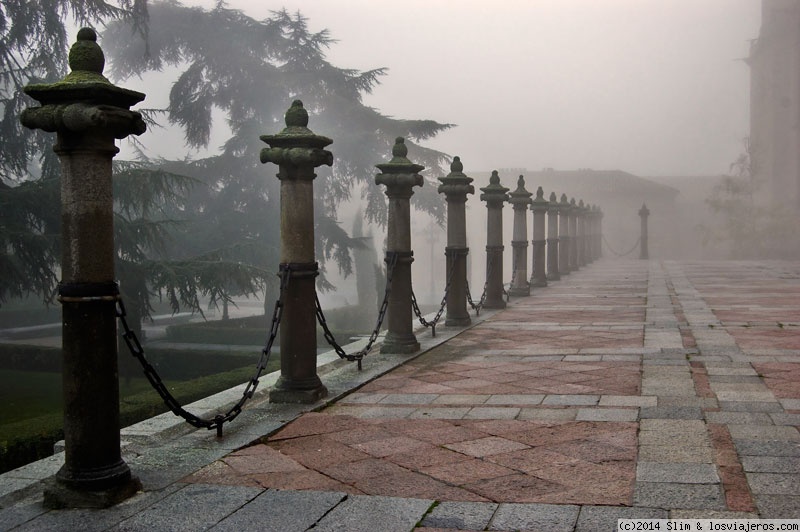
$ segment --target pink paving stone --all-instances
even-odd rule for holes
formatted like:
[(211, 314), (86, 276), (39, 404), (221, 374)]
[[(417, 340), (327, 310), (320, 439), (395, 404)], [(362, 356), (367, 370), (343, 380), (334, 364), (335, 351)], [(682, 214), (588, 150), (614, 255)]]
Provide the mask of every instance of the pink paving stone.
[(241, 474), (223, 462), (221, 461), (216, 461), (202, 468), (196, 472), (182, 479), (181, 482), (192, 483), (201, 483), (227, 485), (233, 485), (253, 487), (259, 487), (259, 484), (254, 480), (246, 476)]
[(470, 484), (482, 480), (515, 474), (515, 471), (497, 464), (473, 459), (473, 460), (441, 465), (425, 467), (419, 470), (422, 473), (449, 484), (460, 486), (466, 484)]
[(307, 470), (299, 472), (285, 472), (267, 473), (250, 475), (249, 478), (258, 483), (259, 486), (266, 488), (288, 490), (340, 491), (352, 494), (361, 494), (361, 492), (347, 484), (339, 482), (317, 472), (318, 471)]
[(576, 462), (580, 459), (560, 453), (553, 449), (539, 448), (530, 448), (519, 450), (487, 457), (487, 460), (522, 473), (531, 474), (535, 475), (536, 471), (548, 464), (554, 466), (562, 466)]
[(318, 469), (335, 464), (360, 460), (369, 458), (370, 455), (326, 437), (320, 436), (310, 436), (288, 440), (280, 440), (276, 442), (268, 442), (271, 447), (292, 458), (304, 466), (313, 469)]
[(764, 384), (779, 398), (800, 398), (800, 363), (757, 363), (752, 365), (756, 371), (763, 376)]
[(495, 436), (491, 436), (472, 440), (449, 444), (444, 446), (450, 449), (474, 457), (484, 457), (507, 452), (526, 448), (528, 446), (518, 442)]
[(429, 447), (417, 449), (413, 452), (392, 454), (386, 457), (386, 459), (405, 468), (415, 470), (419, 470), (426, 467), (437, 466), (459, 462), (463, 462), (472, 459), (464, 455), (443, 447), (431, 445)]
[(466, 490), (443, 483), (425, 475), (413, 472), (407, 472), (394, 475), (390, 475), (379, 478), (364, 479), (353, 484), (355, 488), (369, 495), (378, 495), (454, 501), (469, 501), (480, 502), (489, 500), (481, 496)]
[(329, 477), (346, 484), (352, 484), (360, 480), (397, 474), (409, 471), (408, 470), (396, 464), (382, 459), (374, 458), (368, 458), (368, 459), (334, 465), (322, 468), (320, 472)]
[(261, 452), (255, 454), (241, 455), (233, 454), (221, 459), (234, 470), (241, 474), (263, 473), (285, 471), (300, 471), (305, 469), (304, 467), (291, 458), (263, 444), (255, 446), (260, 448)]
[(561, 484), (545, 480), (531, 475), (517, 474), (482, 480), (463, 487), (468, 490), (495, 502), (518, 503), (531, 503), (558, 500), (558, 494), (563, 493), (567, 488)]
[(627, 446), (623, 447), (590, 440), (580, 440), (576, 441), (563, 443), (553, 447), (559, 452), (568, 456), (574, 457), (591, 462), (626, 461), (632, 461), (636, 459), (636, 446)]
[(427, 443), (407, 436), (394, 436), (389, 438), (379, 440), (375, 440), (362, 443), (352, 444), (353, 447), (372, 456), (379, 457), (386, 457), (393, 454), (400, 453), (405, 453), (426, 447)]
[(394, 435), (381, 427), (362, 423), (361, 425), (347, 430), (326, 435), (331, 439), (338, 442), (349, 445), (366, 442), (385, 439)]
[(334, 416), (313, 412), (304, 414), (293, 422), (287, 425), (277, 433), (269, 438), (272, 441), (301, 437), (340, 431), (354, 428), (359, 425), (358, 419), (348, 416)]

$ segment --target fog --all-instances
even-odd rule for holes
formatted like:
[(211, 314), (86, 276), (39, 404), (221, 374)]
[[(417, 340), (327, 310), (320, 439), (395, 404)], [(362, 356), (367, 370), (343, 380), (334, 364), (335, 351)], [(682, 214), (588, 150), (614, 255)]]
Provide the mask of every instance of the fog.
[[(738, 154), (749, 127), (749, 70), (741, 59), (749, 54), (749, 40), (757, 37), (760, 21), (760, 1), (754, 0), (522, 0), (481, 1), (408, 0), (400, 2), (305, 0), (228, 0), (228, 5), (260, 20), (279, 8), (303, 12), (315, 32), (327, 28), (338, 42), (328, 50), (328, 59), (337, 66), (362, 70), (388, 66), (388, 74), (365, 102), (386, 114), (401, 118), (435, 120), (459, 126), (426, 143), (429, 147), (462, 157), (466, 170), (490, 170), (501, 167), (621, 169), (637, 175), (712, 175), (726, 172)], [(213, 7), (215, 0), (188, 0), (184, 4)]]

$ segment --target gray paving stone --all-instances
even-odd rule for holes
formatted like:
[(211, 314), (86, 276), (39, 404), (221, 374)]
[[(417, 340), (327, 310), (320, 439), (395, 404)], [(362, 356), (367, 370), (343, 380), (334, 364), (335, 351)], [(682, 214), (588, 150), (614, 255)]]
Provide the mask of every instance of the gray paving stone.
[(702, 408), (716, 408), (719, 406), (717, 400), (713, 398), (708, 398), (692, 396), (663, 396), (658, 398), (658, 406), (694, 406)]
[(489, 530), (535, 530), (539, 532), (572, 532), (575, 526), (580, 507), (571, 505), (533, 504), (522, 504), (510, 503), (508, 504), (500, 504), (490, 524)]
[(709, 383), (736, 383), (763, 384), (761, 378), (757, 375), (709, 375)]
[(595, 405), (599, 402), (600, 396), (596, 395), (547, 395), (541, 404), (546, 405), (554, 405), (577, 406), (591, 406)]
[(462, 405), (473, 405), (486, 403), (485, 402), (492, 396), (487, 394), (483, 395), (457, 394), (444, 394), (436, 398), (431, 404), (440, 404), (457, 406)]
[[(23, 532), (57, 531), (72, 532), (77, 530), (89, 532), (109, 530), (122, 521), (151, 506), (184, 486), (175, 484), (163, 490), (147, 492), (141, 492), (113, 507), (103, 510), (71, 509), (46, 512), (16, 528), (14, 532)], [(41, 505), (41, 496), (34, 504)]]
[(644, 482), (698, 484), (714, 484), (720, 482), (715, 465), (711, 464), (687, 463), (658, 463), (641, 461), (637, 464), (636, 475), (637, 482)]
[(800, 399), (790, 398), (779, 399), (782, 406), (787, 410), (800, 410)]
[(415, 410), (412, 414), (407, 417), (410, 419), (463, 419), (468, 414), (471, 409), (470, 407), (443, 407), (439, 408), (420, 408)]
[(212, 530), (221, 532), (225, 531), (238, 532), (244, 530), (257, 530), (267, 532), (283, 532), (291, 530), (305, 530), (311, 527), (339, 503), (347, 498), (347, 494), (335, 492), (289, 491), (267, 490), (218, 523)]
[(756, 495), (755, 501), (762, 519), (800, 519), (800, 495)]
[(29, 498), (18, 502), (9, 507), (0, 510), (0, 530), (9, 530), (24, 524), (43, 514), (48, 511), (42, 505), (42, 495), (35, 498)]
[(756, 391), (734, 390), (724, 390), (716, 391), (715, 389), (715, 394), (720, 402), (766, 402), (775, 401), (774, 395), (769, 391)]
[(564, 421), (575, 420), (577, 413), (577, 409), (573, 408), (522, 408), (517, 418), (520, 420), (539, 420)]
[(605, 421), (628, 422), (636, 421), (639, 418), (638, 409), (634, 408), (579, 408), (575, 419), (578, 421)]
[(520, 408), (504, 407), (475, 407), (470, 409), (464, 417), (464, 419), (514, 419), (520, 414)]
[(637, 482), (634, 491), (634, 505), (668, 509), (674, 508), (723, 510), (727, 509), (724, 496), (719, 485), (709, 484), (661, 483)]
[(544, 399), (546, 395), (540, 394), (531, 394), (527, 395), (517, 394), (518, 395), (510, 394), (490, 395), (484, 403), (488, 405), (539, 405)]
[(641, 408), (640, 413), (640, 419), (703, 419), (703, 414), (701, 408), (696, 406), (658, 406), (656, 407)]
[(453, 502), (445, 501), (437, 505), (424, 519), (420, 525), (424, 527), (467, 530), (485, 530), (498, 507), (498, 503), (470, 502)]
[(729, 425), (728, 428), (733, 439), (740, 439), (764, 441), (800, 441), (800, 433), (795, 427), (787, 426), (777, 426), (771, 425), (767, 426), (761, 425)]
[(800, 442), (786, 441), (765, 441), (743, 440), (734, 440), (734, 444), (737, 451), (740, 456), (772, 456), (795, 457), (800, 457)]
[(411, 530), (426, 514), (434, 502), (433, 500), (374, 496), (357, 496), (349, 496), (321, 519), (314, 528), (314, 532), (393, 532)]
[(633, 407), (651, 407), (657, 405), (658, 398), (654, 396), (628, 396), (608, 395), (604, 395), (600, 397), (599, 406), (603, 406), (620, 407), (624, 406)]
[(388, 394), (378, 402), (382, 404), (396, 404), (400, 405), (417, 404), (428, 404), (438, 398), (439, 394), (422, 394), (411, 393), (407, 394)]
[(752, 493), (757, 494), (780, 495), (795, 495), (800, 493), (800, 474), (770, 473), (745, 473)]
[(769, 416), (776, 425), (789, 425), (797, 427), (800, 427), (800, 414), (776, 413), (770, 413)]
[(116, 530), (123, 531), (149, 531), (153, 530), (166, 531), (206, 530), (259, 495), (264, 489), (251, 487), (196, 484), (189, 484), (119, 524)]
[(782, 412), (783, 410), (780, 403), (774, 402), (754, 402), (750, 401), (744, 402), (719, 401), (719, 406), (723, 411), (740, 412), (763, 412), (767, 413), (778, 412)]
[(773, 425), (773, 419), (766, 413), (754, 412), (728, 412), (722, 411), (720, 412), (705, 412), (705, 418), (708, 423), (747, 425), (745, 424), (766, 425)]
[(744, 456), (740, 459), (745, 472), (776, 473), (783, 473), (800, 474), (800, 457), (772, 456)]
[(654, 508), (632, 507), (585, 506), (583, 506), (580, 511), (576, 525), (575, 532), (590, 532), (611, 531), (616, 530), (617, 519), (665, 519), (669, 516), (666, 510)]

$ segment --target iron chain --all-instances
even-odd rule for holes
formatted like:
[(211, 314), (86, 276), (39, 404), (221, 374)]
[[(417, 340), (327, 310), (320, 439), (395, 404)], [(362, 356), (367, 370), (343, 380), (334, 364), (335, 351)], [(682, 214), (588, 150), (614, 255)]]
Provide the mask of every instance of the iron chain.
[(419, 307), (412, 286), (411, 297), (412, 307), (415, 314), (423, 326), (431, 328), (432, 333), (432, 337), (436, 337), (436, 326), (442, 315), (446, 306), (448, 296), (456, 263), (456, 257), (453, 255), (446, 280), (446, 284), (443, 297), (441, 301), (440, 306), (433, 320), (429, 322), (423, 316)]
[(472, 309), (476, 311), (476, 316), (479, 316), (481, 310), (485, 302), (487, 295), (487, 289), (489, 280), (493, 271), (494, 261), (494, 256), (493, 254), (489, 256), (489, 263), (488, 263), (486, 280), (484, 284), (482, 294), (478, 302), (476, 303), (472, 300), (468, 282), (466, 283), (467, 300)]
[(619, 257), (623, 257), (628, 255), (632, 253), (640, 245), (641, 237), (638, 238), (636, 242), (630, 250), (624, 253), (619, 253), (614, 250), (609, 243), (605, 236), (606, 235), (602, 235), (603, 241), (608, 249), (615, 255)]
[(234, 406), (229, 409), (227, 413), (217, 415), (211, 420), (201, 418), (185, 410), (170, 392), (157, 372), (147, 359), (142, 346), (138, 338), (127, 323), (125, 306), (121, 299), (117, 300), (116, 314), (123, 328), (123, 338), (130, 352), (140, 363), (149, 382), (172, 412), (193, 426), (199, 428), (216, 429), (218, 438), (222, 436), (222, 429), (225, 422), (230, 422), (240, 414), (246, 401), (252, 398), (261, 376), (267, 366), (272, 347), (277, 335), (283, 311), (283, 298), (289, 282), (291, 268), (286, 265), (281, 265), (280, 295), (275, 304), (268, 338), (259, 358), (254, 376), (249, 380), (242, 396)]
[(394, 252), (387, 252), (387, 276), (384, 297), (379, 310), (375, 327), (371, 333), (366, 346), (358, 352), (349, 354), (345, 352), (334, 336), (327, 324), (318, 296), (315, 291), (315, 302), (317, 319), (320, 325), (323, 329), (324, 337), (340, 358), (350, 361), (357, 361), (358, 371), (362, 370), (362, 361), (372, 348), (379, 334), (386, 315), (391, 291), (393, 273), (398, 259), (398, 253)]

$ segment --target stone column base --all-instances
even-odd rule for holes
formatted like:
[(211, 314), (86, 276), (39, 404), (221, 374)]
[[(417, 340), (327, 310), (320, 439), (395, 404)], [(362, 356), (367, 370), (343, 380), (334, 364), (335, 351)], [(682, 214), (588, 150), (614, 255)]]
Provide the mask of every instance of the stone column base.
[(556, 281), (560, 280), (560, 274), (557, 272), (553, 273), (548, 273), (547, 276), (547, 280), (550, 281)]
[(535, 278), (531, 280), (531, 286), (534, 287), (539, 288), (546, 287), (547, 285), (547, 280), (545, 279), (535, 279)]
[(310, 404), (314, 403), (328, 395), (328, 390), (317, 377), (314, 381), (301, 386), (295, 381), (291, 381), (285, 380), (281, 375), (273, 388), (269, 392), (269, 402), (274, 403), (305, 404)]
[(459, 327), (463, 327), (472, 324), (471, 319), (468, 315), (464, 317), (456, 316), (454, 317), (446, 316), (445, 322), (445, 326)]
[(523, 297), (530, 296), (531, 292), (530, 288), (533, 285), (527, 284), (523, 286), (510, 287), (509, 292), (510, 296), (517, 297)]
[(60, 482), (55, 478), (51, 478), (44, 481), (45, 484), (43, 506), (50, 509), (79, 508), (89, 508), (100, 509), (110, 507), (130, 498), (143, 488), (138, 478), (133, 475), (123, 483), (103, 490), (81, 490), (70, 487)]
[(390, 354), (408, 354), (416, 352), (420, 350), (420, 345), (413, 333), (408, 335), (401, 335), (388, 333), (382, 345), (380, 352)]

